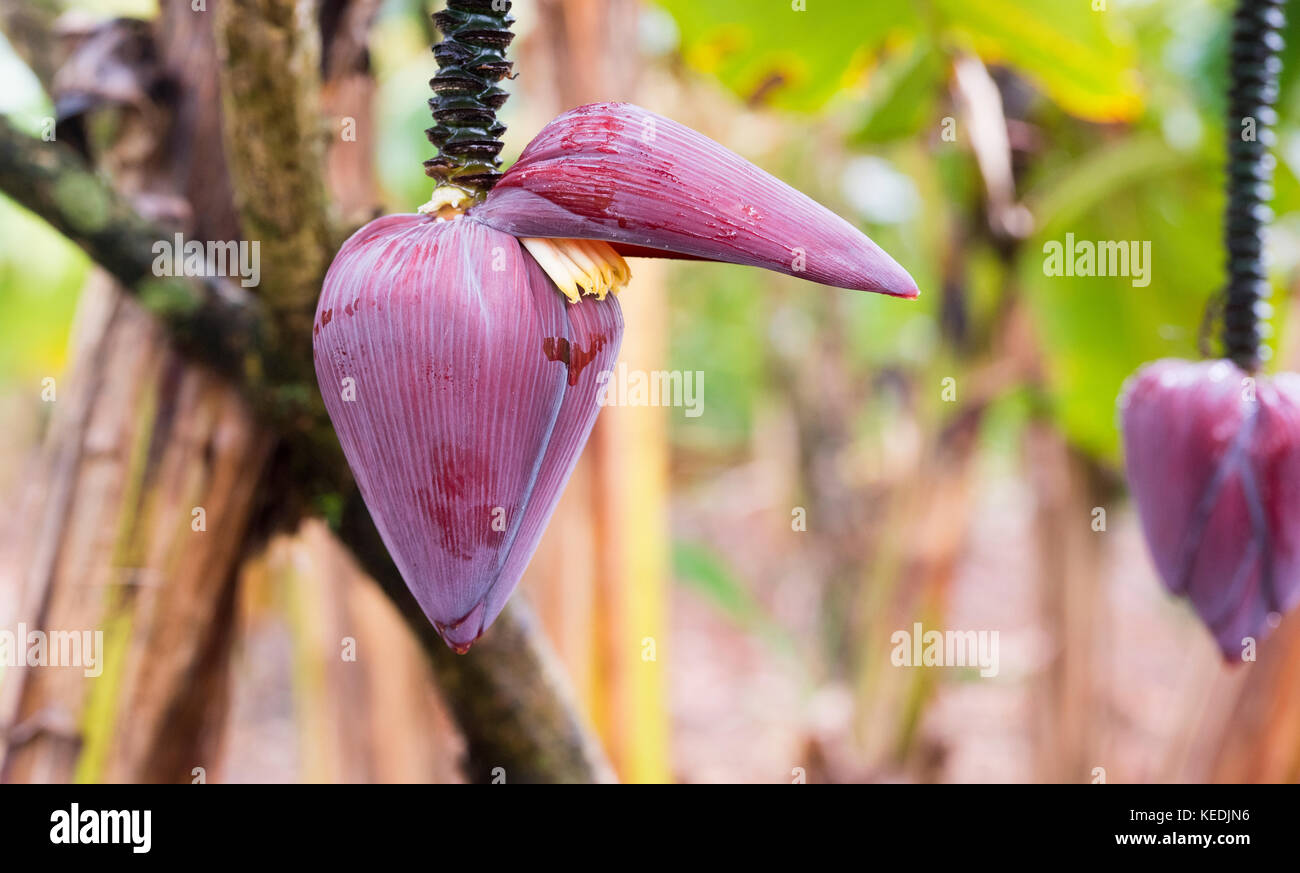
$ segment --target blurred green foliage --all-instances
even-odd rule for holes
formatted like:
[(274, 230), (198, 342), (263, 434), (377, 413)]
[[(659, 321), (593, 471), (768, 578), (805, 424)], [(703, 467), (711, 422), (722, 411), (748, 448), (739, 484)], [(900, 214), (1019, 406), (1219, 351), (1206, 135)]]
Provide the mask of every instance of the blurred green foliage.
[[(707, 416), (671, 419), (677, 445), (741, 453), (753, 436), (758, 411), (771, 398), (774, 334), (814, 343), (828, 322), (845, 333), (853, 384), (869, 384), (873, 374), (894, 369), (908, 373), (928, 413), (941, 419), (948, 407), (935, 401), (942, 377), (963, 375), (963, 355), (942, 323), (944, 266), (960, 245), (959, 282), (969, 334), (976, 342), (995, 328), (1004, 296), (1013, 292), (1027, 301), (1046, 369), (1047, 391), (1041, 401), (1075, 443), (1110, 465), (1119, 463), (1114, 404), (1125, 378), (1145, 361), (1169, 355), (1194, 356), (1205, 303), (1220, 285), (1224, 88), (1230, 4), (1224, 0), (1046, 3), (1035, 0), (806, 0), (656, 0), (660, 16), (671, 16), (675, 53), (687, 66), (686, 94), (715, 82), (737, 97), (733, 112), (792, 113), (775, 141), (755, 145), (728, 137), (726, 116), (710, 133), (859, 224), (915, 274), (924, 296), (913, 304), (841, 291), (815, 292), (796, 280), (735, 267), (692, 264), (672, 268), (671, 365), (706, 372)], [(57, 370), (86, 259), (36, 220), (0, 200), (0, 383)], [(1015, 76), (1008, 108), (1033, 141), (1022, 158), (1018, 194), (1034, 215), (1034, 233), (1015, 248), (1010, 261), (983, 236), (957, 232), (982, 212), (983, 186), (962, 130), (953, 143), (938, 136), (942, 119), (956, 114), (951, 91), (952, 60), (966, 51)], [(379, 83), (377, 161), (390, 209), (408, 210), (427, 196), (427, 180), (415, 168), (432, 151), (425, 138), (430, 32), (423, 0), (385, 0), (374, 33), (372, 54)], [(1290, 281), (1300, 259), (1300, 158), (1300, 14), (1291, 14), (1282, 90), (1274, 232), (1279, 287)], [(1150, 240), (1151, 285), (1136, 288), (1128, 277), (1065, 278), (1045, 275), (1043, 246), (1070, 233), (1080, 240)], [(14, 106), (15, 88), (3, 108), (21, 121), (50, 111), (42, 94)], [(867, 442), (887, 439), (888, 417), (867, 409), (859, 420)], [(103, 1), (94, 9), (148, 13), (151, 0)], [(518, 5), (522, 34), (535, 6)], [(522, 108), (511, 100), (504, 120), (512, 126)], [(507, 147), (516, 151), (526, 139), (521, 131)]]
[[(865, 368), (906, 366), (926, 394), (946, 374), (962, 377), (961, 360), (940, 331), (941, 266), (960, 244), (961, 288), (971, 329), (977, 337), (992, 329), (1000, 297), (1011, 291), (1028, 303), (1047, 373), (1045, 404), (1074, 443), (1108, 464), (1120, 463), (1114, 404), (1126, 377), (1144, 362), (1166, 356), (1195, 356), (1205, 304), (1220, 289), (1224, 258), (1221, 237), (1226, 51), (1231, 5), (1213, 0), (1148, 0), (1142, 3), (1043, 3), (1036, 0), (940, 0), (924, 5), (900, 0), (840, 0), (697, 3), (687, 0), (658, 0), (677, 22), (685, 64), (752, 104), (800, 114), (778, 152), (749, 157), (851, 218), (914, 273), (924, 294), (915, 304), (856, 300), (842, 306), (855, 348), (855, 363)], [(975, 52), (993, 69), (1006, 68), (1025, 84), (1012, 89), (1007, 110), (1035, 139), (1021, 163), (1018, 194), (1035, 217), (1033, 234), (1017, 246), (1010, 264), (980, 235), (955, 244), (955, 229), (980, 213), (983, 187), (961, 129), (952, 143), (938, 136), (943, 117), (957, 114), (950, 91), (951, 61), (963, 52)], [(1300, 167), (1300, 87), (1300, 14), (1292, 14), (1283, 87), (1276, 187), (1276, 250), (1293, 250), (1300, 222), (1296, 169)], [(1044, 275), (1044, 245), (1071, 233), (1078, 239), (1151, 242), (1150, 285), (1134, 286), (1132, 277), (1061, 277)], [(740, 344), (728, 334), (742, 319), (696, 321), (708, 339), (695, 339), (689, 329), (674, 332), (676, 365), (709, 370), (724, 363), (714, 352)], [(856, 207), (886, 183), (912, 202), (906, 214), (885, 219)], [(873, 173), (854, 173), (856, 158), (831, 147), (809, 155), (807, 144), (843, 131), (847, 148), (872, 156)], [(732, 428), (744, 410), (727, 407), (724, 422), (711, 415), (679, 426)], [(738, 283), (748, 281), (755, 294), (784, 283), (765, 278), (727, 280), (727, 296), (744, 295)], [(1284, 254), (1275, 268), (1279, 289), (1289, 280), (1299, 259)], [(691, 289), (689, 309), (699, 306), (698, 281), (683, 271), (676, 283)], [(735, 400), (754, 396), (736, 385)]]
[(7, 200), (0, 199), (0, 240), (22, 240), (22, 245), (0, 245), (0, 387), (30, 383), (31, 396), (36, 397), (40, 378), (60, 373), (64, 364), (69, 328), (79, 292), (89, 265), (83, 253), (46, 224)]
[(1131, 117), (1139, 107), (1133, 46), (1114, 15), (1093, 12), (1089, 2), (1045, 3), (1040, 0), (940, 0), (922, 5), (910, 0), (724, 0), (658, 0), (677, 20), (682, 37), (682, 55), (693, 68), (715, 76), (744, 99), (760, 97), (782, 109), (815, 110), (837, 95), (857, 89), (882, 47), (915, 40), (921, 49), (971, 47), (991, 61), (1003, 61), (1030, 76), (1071, 112), (1098, 121)]
[(754, 595), (747, 584), (733, 574), (711, 550), (699, 544), (678, 542), (674, 544), (672, 556), (674, 576), (678, 581), (701, 597), (738, 627), (761, 636), (783, 651), (792, 653), (795, 649), (794, 641)]
[(675, 17), (682, 38), (681, 51), (687, 63), (699, 71), (715, 76), (747, 100), (763, 93), (779, 108), (814, 109), (857, 82), (884, 40), (896, 29), (919, 25), (913, 4), (900, 0), (879, 0), (870, 4), (870, 14), (864, 14), (863, 5), (855, 0), (814, 0), (812, 12), (794, 13), (790, 0), (716, 0), (706, 3), (695, 0), (660, 0), (660, 4)]
[[(39, 219), (4, 197), (0, 197), (0, 390), (12, 389), (29, 392), (34, 401), (38, 396), (40, 378), (59, 375), (65, 362), (67, 340), (78, 295), (90, 264), (79, 249)], [(36, 79), (13, 53), (7, 43), (0, 39), (0, 76), (7, 84), (0, 98), (0, 109), (16, 126), (39, 136), (44, 118), (52, 114), (50, 104)]]

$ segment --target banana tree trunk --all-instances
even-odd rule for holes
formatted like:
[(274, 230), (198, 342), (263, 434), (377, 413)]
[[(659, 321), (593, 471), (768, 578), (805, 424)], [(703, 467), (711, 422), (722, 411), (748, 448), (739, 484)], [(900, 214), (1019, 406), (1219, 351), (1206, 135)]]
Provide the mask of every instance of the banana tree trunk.
[[(209, 15), (192, 15), (187, 4), (166, 4), (155, 24), (117, 19), (103, 26), (122, 30), (84, 44), (103, 53), (83, 60), (84, 86), (94, 93), (104, 61), (121, 65), (142, 84), (133, 102), (122, 103), (119, 89), (102, 96), (123, 114), (131, 148), (108, 151), (116, 192), (103, 187), (64, 143), (43, 144), (0, 122), (0, 189), (65, 233), (126, 286), (91, 288), (84, 297), (74, 365), (67, 379), (18, 530), (35, 532), (24, 554), (21, 616), (32, 629), (102, 630), (106, 650), (97, 679), (67, 670), (11, 671), (0, 686), (1, 780), (206, 780), (222, 722), (239, 563), (278, 530), (293, 529), (315, 498), (332, 497), (358, 505), (316, 397), (302, 310), (312, 302), (332, 244), (319, 163), (355, 169), (348, 191), (329, 186), (342, 215), (350, 215), (371, 192), (368, 150), (348, 139), (320, 148), (322, 108), (364, 121), (369, 96), (364, 41), (371, 0), (325, 3), (319, 24), (328, 36), (323, 64), (315, 51), (315, 22), (292, 0), (209, 0)], [(439, 642), (377, 541), (362, 507), (343, 536), (418, 645), (464, 738), (472, 779), (501, 764), (515, 781), (605, 781), (609, 767), (572, 708), (545, 646), (522, 608), (509, 608), (473, 656), (458, 659)], [(151, 278), (151, 244), (179, 229), (191, 240), (238, 240), (254, 226), (266, 268), (254, 300), (237, 288), (214, 291), (183, 282), (161, 285)], [(375, 778), (407, 778), (390, 761)], [(333, 597), (329, 582), (312, 582), (314, 595)], [(122, 39), (153, 43), (115, 54)], [(299, 638), (305, 641), (321, 629), (303, 626)], [(334, 77), (320, 86), (321, 66)], [(79, 199), (63, 197), (74, 183)]]
[[(82, 295), (68, 374), (55, 384), (55, 409), (22, 523), (34, 531), (25, 553), (21, 618), (33, 630), (101, 633), (100, 675), (88, 681), (78, 668), (29, 669), (4, 685), (0, 721), (10, 726), (1, 775), (4, 781), (188, 781), (213, 762), (224, 710), (236, 572), (256, 500), (256, 488), (276, 440), (257, 422), (238, 391), (212, 371), (183, 359), (158, 323), (105, 274), (95, 273)], [(176, 83), (171, 104), (128, 104), (122, 138), (102, 152), (123, 192), (194, 239), (238, 238), (220, 143), (221, 114), (208, 94), (218, 66), (215, 44), (201, 17), (166, 3), (151, 33), (162, 69), (123, 68), (145, 86), (152, 76)], [(123, 57), (88, 46), (66, 63), (63, 89), (92, 94), (97, 65), (124, 63)], [(109, 33), (110, 23), (95, 33), (106, 46), (137, 33)], [(131, 148), (144, 139), (150, 148)]]

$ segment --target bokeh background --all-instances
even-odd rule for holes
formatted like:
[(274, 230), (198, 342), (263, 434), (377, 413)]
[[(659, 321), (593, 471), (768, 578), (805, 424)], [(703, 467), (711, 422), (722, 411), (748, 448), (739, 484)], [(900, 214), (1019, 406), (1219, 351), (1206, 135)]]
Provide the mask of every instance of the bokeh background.
[[(506, 160), (558, 111), (592, 100), (629, 99), (700, 130), (850, 219), (910, 270), (923, 292), (914, 303), (827, 288), (732, 265), (634, 261), (623, 358), (631, 367), (703, 373), (703, 415), (687, 417), (681, 408), (608, 408), (521, 588), (619, 777), (630, 782), (1296, 781), (1300, 776), (1300, 621), (1284, 619), (1252, 664), (1225, 666), (1187, 604), (1165, 595), (1148, 560), (1123, 483), (1115, 404), (1125, 378), (1146, 360), (1197, 356), (1207, 302), (1221, 288), (1225, 81), (1230, 4), (1208, 0), (806, 0), (518, 0)], [(179, 601), (176, 619), (220, 623), (188, 684), (199, 689), (206, 778), (223, 781), (461, 781), (464, 745), (428, 663), (388, 602), (331, 537), (328, 505), (322, 515), (234, 555), (229, 590), (197, 618)], [(0, 196), (0, 523), (0, 628), (31, 616), (34, 568), (51, 519), (89, 511), (77, 496), (54, 512), (46, 464), (60, 447), (131, 455), (129, 438), (113, 439), (109, 413), (144, 402), (128, 390), (92, 396), (96, 414), (65, 420), (41, 394), (42, 379), (59, 379), (61, 400), (92, 374), (76, 366), (113, 290), (87, 257), (32, 214)], [(344, 226), (425, 201), (432, 3), (404, 0), (311, 3), (329, 17), (320, 125), (335, 217)], [(132, 174), (149, 148), (150, 64), (184, 64), (184, 51), (145, 59), (105, 36), (117, 16), (159, 21), (158, 5), (146, 0), (0, 0), (0, 111), (34, 135), (54, 113), (60, 75), (97, 84), (88, 149), (104, 172), (154, 216), (168, 212)], [(126, 741), (132, 719), (184, 705), (148, 700), (150, 670), (23, 688), (32, 671), (0, 670), (9, 741), (4, 777), (13, 781), (171, 778), (188, 767), (148, 768), (168, 756), (168, 715), (146, 739)], [(1300, 367), (1300, 340), (1286, 317), (1300, 259), (1299, 11), (1293, 8), (1280, 104), (1271, 264), (1276, 284), (1272, 369)], [(154, 518), (125, 486), (111, 492), (116, 529), (60, 545), (54, 601), (80, 602), (88, 591), (175, 586), (168, 549), (124, 551), (122, 530)], [(891, 634), (914, 626), (999, 632), (1000, 671), (892, 666)], [(1150, 241), (1150, 280), (1046, 276), (1043, 244), (1069, 234), (1078, 239)], [(181, 2), (157, 40), (201, 30), (221, 0), (200, 12)], [(92, 625), (109, 627), (123, 613), (98, 607)], [(358, 661), (338, 657), (343, 637), (357, 640)], [(176, 415), (217, 415), (196, 399)], [(185, 490), (183, 453), (168, 486)], [(356, 142), (339, 136), (344, 120), (355, 121)], [(147, 379), (153, 364), (121, 356)]]

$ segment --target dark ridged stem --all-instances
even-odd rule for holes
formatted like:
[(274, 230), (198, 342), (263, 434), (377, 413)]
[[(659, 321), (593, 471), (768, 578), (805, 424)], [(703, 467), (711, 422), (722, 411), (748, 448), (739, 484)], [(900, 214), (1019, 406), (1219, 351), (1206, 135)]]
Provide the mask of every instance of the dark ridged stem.
[(1228, 279), (1223, 316), (1223, 339), (1226, 355), (1245, 371), (1254, 371), (1260, 362), (1261, 322), (1270, 312), (1266, 299), (1271, 295), (1264, 260), (1264, 229), (1273, 216), (1267, 203), (1272, 197), (1273, 156), (1269, 152), (1276, 139), (1272, 129), (1277, 117), (1273, 106), (1277, 98), (1283, 41), (1281, 33), (1285, 23), (1284, 0), (1241, 0), (1235, 15), (1230, 60), (1227, 209), (1225, 230), (1228, 255)]
[(439, 148), (439, 155), (424, 162), (425, 173), (442, 185), (452, 186), (479, 200), (500, 178), (499, 158), (505, 126), (497, 120), (496, 112), (505, 102), (509, 94), (496, 84), (511, 73), (512, 66), (505, 53), (513, 38), (510, 0), (448, 0), (446, 9), (432, 16), (444, 39), (432, 48), (440, 72), (429, 82), (435, 96), (428, 101), (436, 124), (425, 132), (431, 142)]

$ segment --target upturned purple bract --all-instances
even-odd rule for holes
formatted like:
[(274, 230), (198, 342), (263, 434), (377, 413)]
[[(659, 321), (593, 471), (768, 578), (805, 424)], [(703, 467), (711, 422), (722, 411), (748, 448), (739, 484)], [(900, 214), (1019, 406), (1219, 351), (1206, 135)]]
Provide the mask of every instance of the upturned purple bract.
[(704, 135), (633, 104), (603, 103), (582, 106), (557, 117), (538, 134), (473, 214), (486, 223), (517, 236), (586, 238), (607, 241), (626, 256), (685, 257), (761, 267), (827, 285), (911, 298), (919, 294), (913, 277), (867, 236), (829, 210)]

